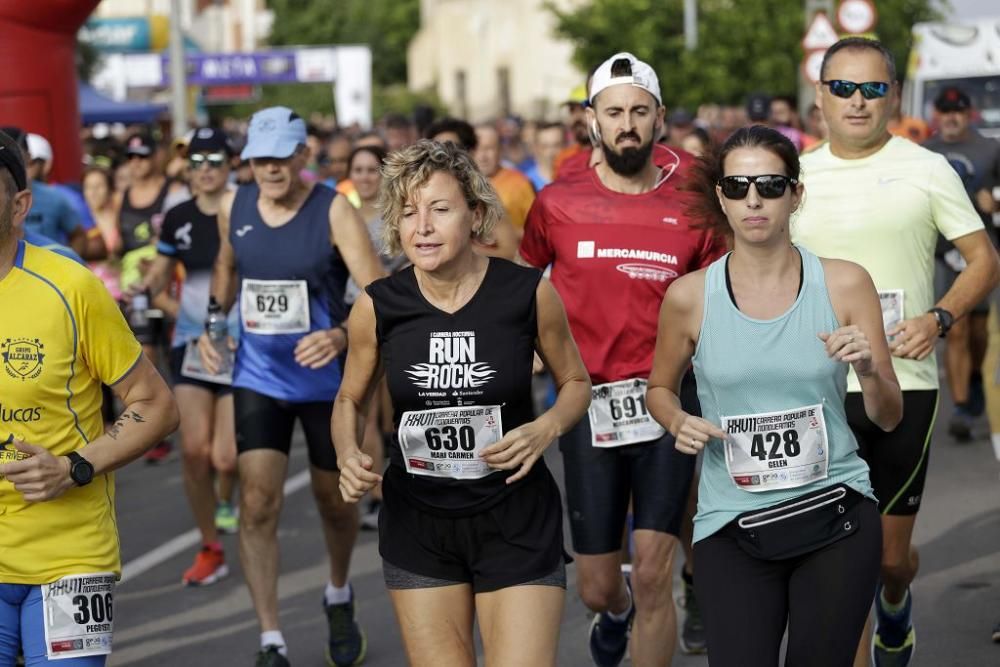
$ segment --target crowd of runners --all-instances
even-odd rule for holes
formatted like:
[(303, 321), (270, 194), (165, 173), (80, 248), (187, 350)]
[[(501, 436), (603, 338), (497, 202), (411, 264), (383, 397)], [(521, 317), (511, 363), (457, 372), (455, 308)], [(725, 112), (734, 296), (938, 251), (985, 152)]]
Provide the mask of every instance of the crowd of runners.
[[(623, 51), (598, 64), (563, 107), (564, 122), (524, 122), (513, 117), (476, 125), (454, 118), (387, 116), (369, 133), (326, 127), (280, 105), (165, 141), (150, 128), (88, 129), (81, 183), (48, 184), (54, 154), (46, 138), (5, 126), (0, 140), (0, 665), (102, 667), (112, 649), (114, 584), (121, 571), (113, 471), (136, 459), (162, 465), (177, 450), (199, 547), (178, 579), (191, 586), (211, 586), (231, 571), (219, 534), (237, 532), (241, 567), (259, 624), (260, 642), (230, 664), (284, 667), (293, 661), (279, 622), (279, 523), (293, 434), (301, 427), (329, 574), (315, 585), (328, 625), (326, 660), (333, 667), (360, 664), (377, 636), (358, 617), (349, 561), (360, 529), (376, 530), (384, 577), (410, 665), (474, 666), (477, 625), (487, 666), (555, 666), (569, 571), (592, 618), (586, 639), (593, 665), (669, 666), (675, 652), (706, 653), (711, 666), (825, 665), (905, 667), (917, 651), (911, 586), (920, 562), (911, 537), (921, 504), (939, 398), (938, 340), (952, 411), (947, 430), (964, 442), (988, 406), (982, 372), (991, 299), (1000, 277), (993, 220), (1000, 177), (1000, 143), (976, 132), (970, 96), (956, 87), (939, 93), (932, 129), (898, 120), (899, 85), (893, 56), (877, 41), (848, 37), (827, 50), (814, 107), (801, 124), (794, 100), (753, 95), (744, 109), (672, 109), (652, 67)], [(542, 455), (556, 443), (565, 476), (560, 490)]]

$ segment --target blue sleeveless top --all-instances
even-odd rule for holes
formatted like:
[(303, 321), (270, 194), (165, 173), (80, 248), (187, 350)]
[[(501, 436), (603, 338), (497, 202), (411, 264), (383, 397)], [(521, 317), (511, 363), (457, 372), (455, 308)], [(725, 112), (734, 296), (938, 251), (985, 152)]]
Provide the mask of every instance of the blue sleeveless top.
[[(259, 189), (256, 184), (240, 186), (235, 197), (230, 222), (229, 239), (235, 252), (237, 268), (241, 284), (244, 279), (271, 280), (304, 280), (308, 287), (311, 332), (332, 327), (344, 321), (348, 312), (343, 298), (349, 273), (338, 251), (331, 243), (329, 211), (336, 192), (317, 183), (295, 216), (281, 227), (272, 228), (265, 224), (257, 208)], [(297, 402), (333, 401), (341, 382), (340, 364), (335, 361), (316, 371), (299, 365), (293, 356), (296, 345), (307, 333), (263, 335), (246, 330), (241, 317), (239, 346), (236, 356), (233, 386), (249, 389), (276, 399)]]
[(803, 276), (799, 296), (787, 312), (771, 320), (757, 320), (742, 313), (731, 300), (726, 283), (726, 263), (731, 252), (710, 265), (706, 274), (702, 325), (693, 360), (703, 418), (718, 426), (724, 417), (768, 413), (821, 404), (828, 435), (828, 477), (795, 488), (752, 492), (739, 488), (728, 473), (724, 443), (713, 438), (705, 448), (694, 527), (694, 542), (710, 536), (744, 512), (762, 509), (840, 482), (874, 500), (867, 463), (857, 454), (857, 443), (847, 422), (844, 406), (848, 365), (828, 357), (818, 333), (832, 331), (840, 326), (832, 306), (821, 261), (806, 249), (796, 246), (802, 258)]

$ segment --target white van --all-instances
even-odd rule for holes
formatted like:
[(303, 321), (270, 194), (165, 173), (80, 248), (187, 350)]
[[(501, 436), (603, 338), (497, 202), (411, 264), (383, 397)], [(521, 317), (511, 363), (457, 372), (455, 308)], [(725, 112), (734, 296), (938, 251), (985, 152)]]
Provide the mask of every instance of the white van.
[(913, 43), (903, 91), (903, 113), (930, 122), (933, 114), (933, 101), (943, 88), (954, 85), (963, 90), (972, 100), (974, 123), (983, 134), (1000, 137), (1000, 16), (961, 23), (919, 23), (913, 26)]

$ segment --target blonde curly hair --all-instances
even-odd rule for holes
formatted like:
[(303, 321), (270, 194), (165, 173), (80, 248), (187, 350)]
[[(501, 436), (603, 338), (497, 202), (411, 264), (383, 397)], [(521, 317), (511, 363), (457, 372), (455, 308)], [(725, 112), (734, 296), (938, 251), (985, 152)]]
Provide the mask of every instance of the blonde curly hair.
[(482, 225), (474, 233), (474, 237), (481, 240), (489, 239), (492, 231), (504, 214), (504, 209), (496, 192), (488, 180), (479, 170), (468, 152), (451, 142), (439, 143), (425, 139), (389, 155), (384, 163), (377, 204), (383, 218), (383, 253), (392, 256), (400, 254), (402, 249), (399, 229), (403, 211), (415, 192), (426, 184), (434, 173), (443, 172), (452, 175), (458, 182), (468, 207), (473, 211), (481, 211)]

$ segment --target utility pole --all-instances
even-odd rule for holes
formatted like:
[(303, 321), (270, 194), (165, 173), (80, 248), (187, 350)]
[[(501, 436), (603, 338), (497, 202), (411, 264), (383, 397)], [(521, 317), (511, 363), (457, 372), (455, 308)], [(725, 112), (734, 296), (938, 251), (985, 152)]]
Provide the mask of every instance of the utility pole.
[[(804, 29), (808, 30), (814, 16), (817, 12), (825, 12), (832, 22), (835, 18), (833, 0), (804, 0)], [(804, 118), (815, 99), (815, 89), (814, 84), (807, 80), (800, 67), (798, 75), (799, 84), (798, 103), (800, 117)]]
[(696, 50), (698, 43), (697, 16), (697, 0), (684, 0), (684, 22), (685, 44), (686, 50), (691, 51)]
[(170, 0), (169, 66), (171, 85), (171, 106), (172, 128), (173, 137), (180, 137), (185, 135), (189, 129), (187, 109), (185, 56), (181, 23), (180, 0)]

